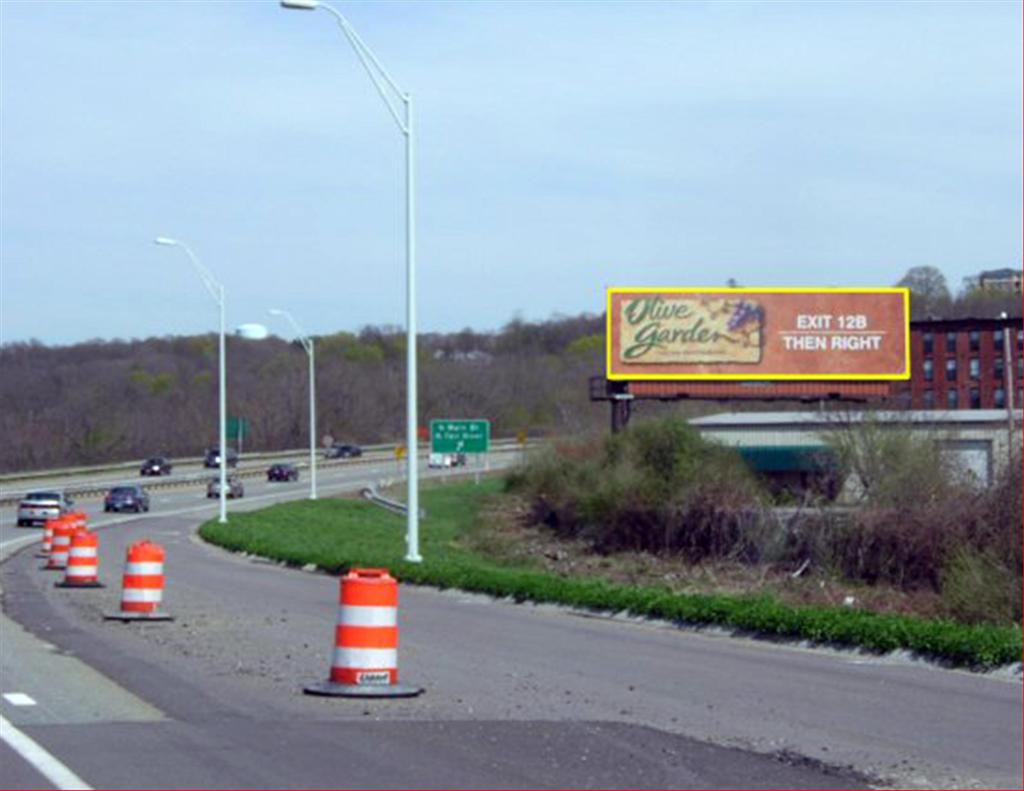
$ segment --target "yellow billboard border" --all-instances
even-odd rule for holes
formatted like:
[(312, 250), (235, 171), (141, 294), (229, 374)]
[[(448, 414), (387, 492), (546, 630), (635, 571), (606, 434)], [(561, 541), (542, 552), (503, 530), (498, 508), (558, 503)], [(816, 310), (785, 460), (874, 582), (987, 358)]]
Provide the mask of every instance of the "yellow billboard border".
[[(614, 381), (841, 381), (907, 381), (911, 376), (910, 333), (910, 292), (908, 288), (889, 287), (885, 288), (765, 288), (747, 287), (663, 288), (643, 287), (639, 288), (607, 287), (606, 333), (606, 379)], [(685, 294), (702, 293), (729, 294), (780, 293), (855, 293), (902, 294), (904, 302), (905, 334), (905, 368), (902, 374), (825, 374), (815, 375), (793, 374), (612, 374), (612, 296), (619, 293), (636, 293)]]

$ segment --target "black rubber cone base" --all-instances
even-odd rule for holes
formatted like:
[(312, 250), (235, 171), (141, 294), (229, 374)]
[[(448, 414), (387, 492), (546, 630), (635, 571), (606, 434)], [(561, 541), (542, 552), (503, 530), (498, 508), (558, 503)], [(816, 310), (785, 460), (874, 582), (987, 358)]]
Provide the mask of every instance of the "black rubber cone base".
[(62, 588), (103, 588), (107, 586), (97, 581), (95, 582), (75, 582), (61, 581), (54, 583), (55, 587)]
[(65, 567), (52, 566), (44, 564), (45, 565), (39, 566), (40, 570), (47, 571), (58, 571), (63, 572), (65, 571)]
[(135, 621), (173, 621), (175, 616), (162, 612), (143, 612), (117, 611), (119, 612), (105, 613), (103, 616), (105, 620)]
[(402, 684), (357, 685), (349, 684), (342, 684), (329, 681), (324, 681), (305, 686), (303, 690), (305, 694), (321, 696), (338, 697), (371, 698), (405, 698), (417, 696), (423, 692), (423, 688)]

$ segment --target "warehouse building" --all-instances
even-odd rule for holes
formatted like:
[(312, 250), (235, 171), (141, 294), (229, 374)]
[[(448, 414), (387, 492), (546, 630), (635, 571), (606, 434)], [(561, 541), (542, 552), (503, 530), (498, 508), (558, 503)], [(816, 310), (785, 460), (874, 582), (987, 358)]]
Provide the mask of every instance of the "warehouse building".
[[(796, 491), (817, 490), (834, 498), (843, 488), (845, 482), (834, 479), (837, 466), (828, 442), (829, 435), (852, 430), (868, 421), (898, 429), (908, 429), (921, 436), (935, 441), (941, 452), (980, 486), (988, 486), (1009, 458), (1009, 427), (1007, 410), (979, 410), (908, 411), (846, 411), (730, 412), (693, 419), (689, 422), (707, 439), (735, 448), (754, 470), (780, 488)], [(1021, 410), (1015, 410), (1015, 441), (1019, 459)]]

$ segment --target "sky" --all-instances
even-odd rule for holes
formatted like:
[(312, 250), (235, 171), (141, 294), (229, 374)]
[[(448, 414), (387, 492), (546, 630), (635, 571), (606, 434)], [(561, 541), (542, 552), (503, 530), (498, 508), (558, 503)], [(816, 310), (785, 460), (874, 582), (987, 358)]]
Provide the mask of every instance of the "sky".
[[(498, 329), (516, 316), (529, 321), (602, 310), (607, 286), (714, 287), (733, 279), (745, 286), (891, 286), (911, 266), (937, 266), (955, 290), (965, 276), (1022, 262), (1022, 5), (1017, 2), (530, 2), (335, 1), (337, 6), (415, 104), (419, 330)], [(56, 344), (210, 332), (217, 328), (217, 308), (181, 250), (152, 244), (159, 234), (184, 240), (225, 288), (228, 327), (255, 321), (288, 338), (290, 331), (267, 308), (286, 308), (311, 335), (356, 330), (368, 324), (405, 326), (404, 138), (328, 12), (289, 11), (270, 1), (0, 0), (0, 341)]]

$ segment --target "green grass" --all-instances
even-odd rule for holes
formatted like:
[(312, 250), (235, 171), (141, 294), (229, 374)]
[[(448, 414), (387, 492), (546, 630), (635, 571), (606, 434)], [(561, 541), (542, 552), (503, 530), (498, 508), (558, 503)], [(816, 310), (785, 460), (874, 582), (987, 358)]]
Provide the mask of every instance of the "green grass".
[(490, 498), (500, 496), (503, 482), (491, 479), (476, 485), (459, 483), (427, 489), (420, 496), (429, 518), (421, 521), (420, 546), (424, 561), (418, 565), (405, 562), (405, 519), (365, 502), (345, 500), (302, 501), (277, 505), (255, 512), (233, 514), (226, 526), (212, 520), (201, 527), (200, 535), (211, 543), (300, 566), (310, 564), (332, 573), (341, 573), (352, 567), (386, 567), (402, 582), (465, 590), (523, 601), (556, 603), (592, 610), (620, 612), (696, 625), (717, 625), (763, 636), (791, 638), (881, 652), (904, 649), (954, 665), (983, 669), (1021, 661), (1022, 637), (1019, 626), (966, 625), (951, 621), (878, 614), (848, 609), (788, 606), (770, 597), (677, 594), (663, 588), (621, 586), (600, 580), (562, 577), (532, 568), (505, 565), (467, 550), (458, 540), (472, 531), (487, 529), (478, 523), (480, 508)]

